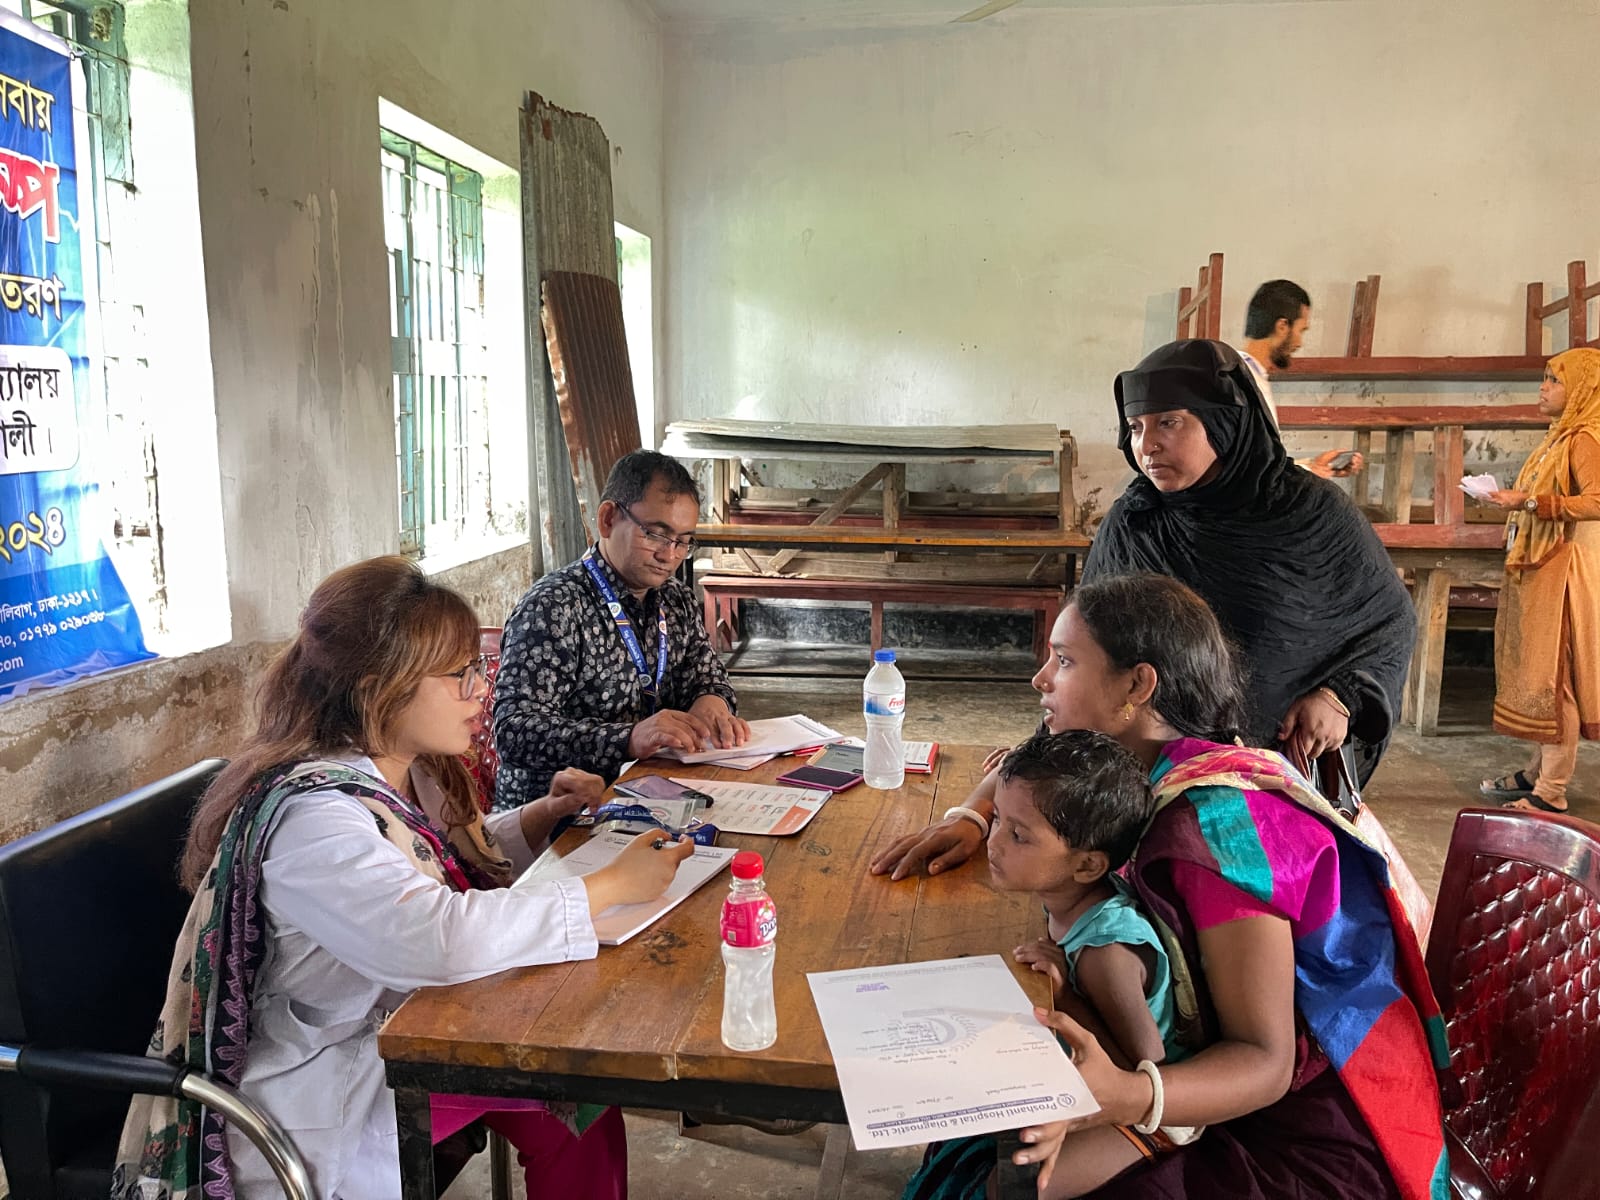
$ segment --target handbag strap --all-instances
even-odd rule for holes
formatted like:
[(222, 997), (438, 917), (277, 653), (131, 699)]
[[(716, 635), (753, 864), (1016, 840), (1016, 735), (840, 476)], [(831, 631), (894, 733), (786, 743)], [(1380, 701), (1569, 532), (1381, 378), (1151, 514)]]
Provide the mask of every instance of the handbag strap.
[[(1314, 763), (1310, 763), (1297, 745), (1288, 745), (1282, 752), (1291, 764), (1344, 816), (1344, 807), (1340, 803), (1341, 797), (1347, 794), (1350, 800), (1348, 818), (1351, 822), (1361, 810), (1364, 802), (1345, 753), (1347, 745), (1324, 753)], [(1338, 783), (1331, 796), (1323, 783), (1324, 772), (1332, 770)], [(1331, 758), (1335, 765), (1330, 768), (1328, 764)]]

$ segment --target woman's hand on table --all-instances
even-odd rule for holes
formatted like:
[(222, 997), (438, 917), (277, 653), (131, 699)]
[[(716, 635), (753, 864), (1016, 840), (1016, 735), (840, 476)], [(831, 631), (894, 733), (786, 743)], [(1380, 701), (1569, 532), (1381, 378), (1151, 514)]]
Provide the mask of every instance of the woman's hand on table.
[(982, 774), (986, 776), (998, 767), (1003, 760), (1010, 752), (1013, 747), (998, 747), (990, 752), (982, 762), (981, 769)]
[(1028, 1127), (1019, 1132), (1024, 1148), (1012, 1156), (1016, 1164), (1040, 1163), (1039, 1191), (1045, 1191), (1065, 1138), (1072, 1133), (1106, 1124), (1133, 1125), (1149, 1116), (1154, 1102), (1153, 1087), (1149, 1079), (1140, 1071), (1125, 1071), (1114, 1064), (1094, 1036), (1064, 1013), (1035, 1008), (1035, 1018), (1058, 1035), (1067, 1045), (1074, 1062), (1100, 1107), (1098, 1111), (1080, 1119)]
[(560, 770), (552, 777), (549, 793), (545, 799), (548, 810), (557, 818), (577, 813), (586, 807), (594, 808), (600, 805), (606, 787), (604, 777), (576, 768), (567, 767)]
[(538, 847), (545, 843), (558, 822), (563, 818), (578, 813), (586, 807), (599, 807), (605, 790), (605, 781), (601, 776), (575, 768), (563, 768), (554, 775), (547, 794), (523, 806), (521, 813), (521, 828), (523, 836), (530, 847)]
[(688, 838), (674, 839), (660, 830), (639, 834), (608, 864), (583, 878), (588, 894), (591, 917), (614, 905), (649, 902), (661, 896), (671, 884), (681, 863), (693, 854), (696, 845)]
[(1349, 715), (1321, 688), (1302, 697), (1293, 704), (1278, 729), (1278, 740), (1286, 746), (1293, 744), (1303, 753), (1308, 763), (1314, 761), (1322, 755), (1343, 745), (1349, 733)]
[(1506, 511), (1522, 509), (1528, 498), (1528, 493), (1514, 490), (1496, 490), (1489, 493), (1486, 498), (1491, 505)]
[(975, 822), (956, 816), (942, 820), (918, 832), (901, 837), (871, 860), (868, 871), (875, 875), (889, 874), (895, 881), (919, 873), (933, 875), (960, 865), (973, 856), (983, 844), (983, 833)]

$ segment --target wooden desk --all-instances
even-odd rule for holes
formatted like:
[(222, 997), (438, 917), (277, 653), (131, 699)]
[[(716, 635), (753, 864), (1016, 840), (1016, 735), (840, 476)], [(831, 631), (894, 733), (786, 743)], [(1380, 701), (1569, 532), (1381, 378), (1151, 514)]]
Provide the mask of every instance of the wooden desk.
[[(803, 832), (785, 839), (726, 835), (720, 844), (762, 851), (780, 922), (775, 984), (779, 1017), (779, 1041), (767, 1051), (737, 1054), (721, 1044), (722, 973), (718, 924), (727, 878), (714, 880), (645, 932), (619, 947), (601, 949), (596, 960), (516, 970), (464, 985), (419, 991), (388, 1020), (378, 1038), (398, 1109), (404, 1193), (407, 1200), (433, 1200), (428, 1093), (526, 1097), (842, 1123), (846, 1120), (835, 1071), (805, 977), (809, 972), (1008, 951), (1044, 928), (1037, 906), (1028, 895), (994, 892), (982, 857), (949, 874), (892, 882), (866, 873), (876, 851), (963, 800), (978, 779), (985, 746), (945, 746), (934, 776), (908, 775), (902, 789), (883, 793), (860, 785), (831, 799)], [(780, 759), (748, 773), (652, 762), (645, 770), (693, 777), (772, 781), (796, 760)], [(1048, 1005), (1048, 984), (1037, 973), (1012, 968), (1034, 1001)]]

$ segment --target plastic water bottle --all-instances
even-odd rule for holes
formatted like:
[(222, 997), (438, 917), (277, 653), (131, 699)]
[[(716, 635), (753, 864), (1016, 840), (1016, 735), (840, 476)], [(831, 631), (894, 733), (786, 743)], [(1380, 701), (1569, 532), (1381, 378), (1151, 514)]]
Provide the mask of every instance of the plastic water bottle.
[(904, 753), (901, 736), (905, 698), (905, 683), (895, 664), (895, 652), (891, 650), (874, 651), (874, 664), (866, 676), (863, 685), (864, 711), (867, 733), (863, 762), (864, 781), (870, 788), (893, 789), (904, 783)]
[(776, 908), (763, 882), (764, 861), (759, 853), (741, 850), (731, 861), (733, 880), (723, 906), (720, 924), (725, 981), (721, 1036), (726, 1047), (739, 1051), (757, 1051), (773, 1046), (777, 1037), (777, 1019), (773, 983), (777, 926)]

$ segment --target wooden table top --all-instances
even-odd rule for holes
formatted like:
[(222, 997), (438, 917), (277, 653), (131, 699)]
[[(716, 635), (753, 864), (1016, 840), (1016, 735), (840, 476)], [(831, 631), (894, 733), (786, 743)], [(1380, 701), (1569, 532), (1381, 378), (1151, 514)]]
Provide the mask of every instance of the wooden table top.
[[(718, 920), (729, 876), (721, 874), (648, 929), (619, 947), (601, 947), (595, 960), (515, 970), (463, 985), (418, 991), (388, 1020), (378, 1038), (381, 1056), (395, 1062), (652, 1081), (685, 1079), (798, 1088), (838, 1089), (837, 1078), (805, 976), (810, 972), (993, 953), (1009, 958), (1012, 947), (1045, 929), (1038, 905), (1028, 894), (995, 892), (983, 856), (948, 874), (895, 881), (867, 874), (867, 865), (877, 850), (962, 801), (978, 781), (987, 746), (942, 746), (934, 775), (908, 775), (902, 789), (881, 792), (862, 784), (832, 797), (802, 832), (783, 838), (723, 834), (720, 845), (759, 850), (767, 860), (767, 883), (780, 915), (775, 987), (779, 1017), (779, 1041), (767, 1051), (739, 1054), (721, 1044), (722, 975)], [(798, 760), (782, 758), (748, 772), (652, 761), (630, 772), (770, 783)], [(1013, 965), (1013, 972), (1036, 1003), (1049, 1004), (1045, 978)], [(587, 835), (574, 831), (559, 844), (569, 850)]]

